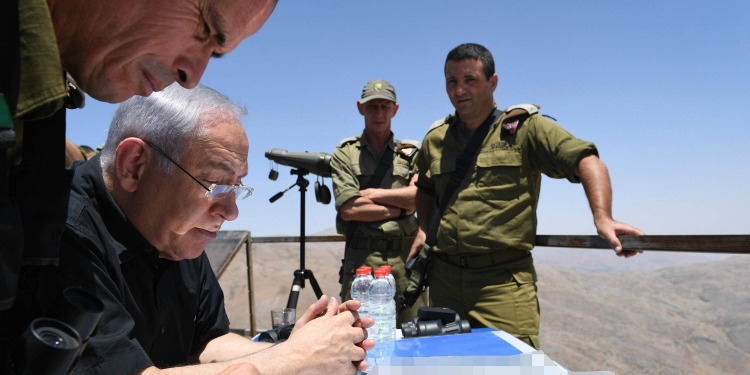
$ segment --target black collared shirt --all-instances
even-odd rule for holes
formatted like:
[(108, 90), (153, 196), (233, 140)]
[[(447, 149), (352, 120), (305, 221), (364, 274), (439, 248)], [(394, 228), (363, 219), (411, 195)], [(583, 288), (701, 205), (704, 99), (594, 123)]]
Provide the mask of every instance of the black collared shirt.
[(60, 259), (60, 267), (42, 276), (39, 300), (48, 300), (60, 292), (61, 286), (78, 285), (95, 294), (105, 304), (105, 312), (88, 343), (76, 370), (85, 373), (127, 374), (154, 365), (161, 368), (198, 362), (197, 357), (209, 341), (228, 332), (229, 324), (224, 307), (223, 294), (205, 253), (193, 260), (173, 261), (158, 258), (158, 252), (137, 231), (118, 207), (104, 184), (98, 155), (76, 168)]

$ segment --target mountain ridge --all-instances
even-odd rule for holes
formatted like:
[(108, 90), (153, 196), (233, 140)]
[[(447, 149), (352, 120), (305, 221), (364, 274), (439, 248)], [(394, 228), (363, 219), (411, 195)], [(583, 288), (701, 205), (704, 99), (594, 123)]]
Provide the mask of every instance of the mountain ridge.
[[(578, 371), (608, 370), (623, 374), (746, 374), (750, 366), (750, 306), (750, 290), (745, 287), (750, 279), (750, 256), (742, 255), (730, 256), (648, 252), (630, 259), (618, 258), (609, 250), (536, 248), (533, 252), (539, 280), (542, 350), (567, 369)], [(271, 308), (285, 306), (293, 280), (293, 271), (299, 267), (299, 243), (278, 243), (274, 244), (252, 244), (253, 276), (257, 330), (267, 328)], [(306, 242), (306, 268), (312, 270), (325, 295), (339, 296), (338, 269), (343, 251), (343, 243), (314, 243)], [(233, 328), (249, 327), (244, 253), (238, 255), (219, 280), (225, 292), (227, 309)], [(317, 299), (308, 282), (299, 294), (298, 309), (304, 309)]]

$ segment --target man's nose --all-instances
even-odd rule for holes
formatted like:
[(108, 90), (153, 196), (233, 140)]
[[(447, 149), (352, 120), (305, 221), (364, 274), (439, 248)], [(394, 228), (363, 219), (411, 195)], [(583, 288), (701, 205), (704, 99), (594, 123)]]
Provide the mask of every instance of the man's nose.
[(234, 191), (222, 199), (214, 200), (211, 210), (211, 214), (219, 215), (221, 217), (226, 221), (231, 221), (235, 220), (238, 216), (239, 212), (236, 199)]
[(198, 85), (201, 78), (204, 73), (211, 55), (210, 50), (196, 50), (189, 54), (182, 55), (175, 60), (174, 68), (177, 76), (177, 82), (182, 86), (189, 89), (193, 88)]
[(460, 82), (456, 84), (455, 89), (455, 93), (458, 95), (460, 95), (464, 93), (465, 91), (465, 85), (462, 83)]

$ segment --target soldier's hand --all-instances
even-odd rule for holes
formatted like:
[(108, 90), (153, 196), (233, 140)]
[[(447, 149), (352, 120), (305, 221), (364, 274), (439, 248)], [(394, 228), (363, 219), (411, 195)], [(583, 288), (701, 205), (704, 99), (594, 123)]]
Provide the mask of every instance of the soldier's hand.
[(637, 250), (633, 249), (623, 250), (621, 242), (617, 236), (620, 235), (642, 235), (646, 234), (639, 229), (624, 223), (618, 222), (612, 219), (607, 219), (596, 223), (597, 231), (600, 237), (601, 237), (608, 241), (615, 252), (617, 256), (628, 258), (644, 252), (641, 250)]
[(418, 179), (419, 175), (418, 173), (417, 173), (413, 175), (410, 181), (410, 185), (415, 185)]
[(411, 246), (409, 254), (406, 261), (408, 261), (416, 256), (424, 245), (426, 241), (426, 234), (423, 230), (419, 230), (416, 235), (414, 241)]

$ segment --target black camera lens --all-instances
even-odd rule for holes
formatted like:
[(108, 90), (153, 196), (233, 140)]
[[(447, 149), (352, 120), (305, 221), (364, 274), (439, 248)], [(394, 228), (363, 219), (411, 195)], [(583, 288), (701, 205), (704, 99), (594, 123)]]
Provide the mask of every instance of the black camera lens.
[(85, 343), (94, 330), (104, 310), (104, 305), (96, 296), (78, 287), (68, 287), (47, 312), (45, 316), (65, 322), (77, 331)]
[(411, 322), (404, 322), (406, 323), (402, 323), (401, 328), (403, 337), (415, 337), (419, 335), (419, 331), (418, 331), (416, 326), (415, 323)]
[(467, 320), (461, 320), (459, 315), (454, 311), (444, 307), (423, 307), (419, 308), (417, 316), (413, 318), (412, 322), (406, 322), (401, 324), (402, 333), (404, 337), (416, 337), (441, 335), (471, 332), (471, 326)]
[(22, 375), (40, 374), (44, 375), (53, 374), (67, 374), (74, 364), (82, 344), (80, 336), (71, 326), (61, 321), (49, 318), (37, 318), (31, 322), (20, 339), (19, 343), (13, 348), (8, 362), (15, 374)]
[(77, 340), (76, 340), (64, 332), (56, 328), (50, 327), (41, 327), (36, 329), (34, 333), (37, 335), (42, 342), (56, 349), (60, 349), (62, 350), (74, 348), (78, 346)]

